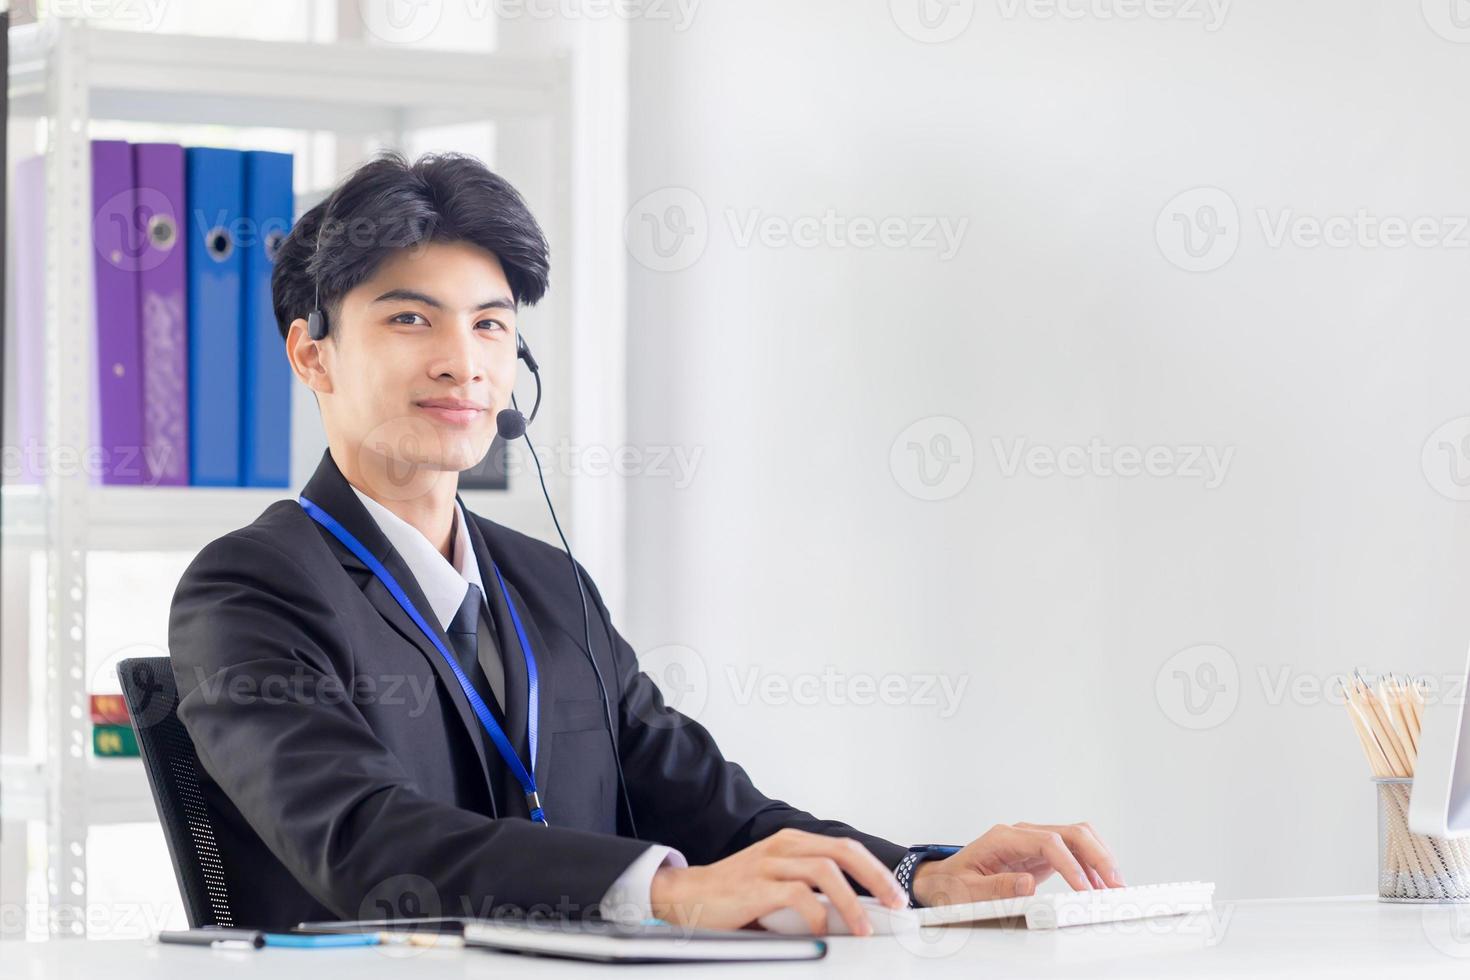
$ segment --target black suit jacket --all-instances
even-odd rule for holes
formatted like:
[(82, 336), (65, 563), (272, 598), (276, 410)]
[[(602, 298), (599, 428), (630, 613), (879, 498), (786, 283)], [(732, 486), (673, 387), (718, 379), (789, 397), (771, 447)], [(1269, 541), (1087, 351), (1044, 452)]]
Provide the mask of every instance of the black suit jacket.
[[(531, 823), (521, 791), (484, 732), (443, 658), (368, 569), (292, 499), (272, 503), (254, 523), (211, 542), (189, 565), (173, 597), (168, 635), (182, 721), (196, 745), (237, 924), (280, 929), (302, 920), (407, 915), (492, 915), (507, 906), (577, 916), (592, 913), (608, 888), (651, 841), (676, 846), (694, 865), (716, 861), (786, 826), (858, 839), (891, 868), (906, 849), (761, 795), (739, 765), (725, 760), (706, 728), (666, 706), (621, 635), (603, 628), (605, 609), (594, 585), (588, 593), (593, 652), (610, 692), (617, 746), (642, 842), (631, 838), (620, 813), (612, 751), (595, 677), (585, 655), (581, 606), (565, 552), (464, 510), (506, 664), (506, 731), (526, 759), (526, 675), (516, 636), (490, 563), (500, 568), (534, 651), (539, 675), (539, 739), (535, 772), (550, 826)], [(327, 452), (303, 493), (331, 514), (389, 569), (430, 625), (438, 626), (411, 574)]]

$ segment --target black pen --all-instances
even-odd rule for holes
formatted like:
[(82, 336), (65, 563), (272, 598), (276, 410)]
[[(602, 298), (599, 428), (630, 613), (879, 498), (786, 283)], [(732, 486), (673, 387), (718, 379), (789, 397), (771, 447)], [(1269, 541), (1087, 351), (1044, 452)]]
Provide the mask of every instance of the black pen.
[(209, 946), (222, 949), (261, 949), (265, 944), (264, 931), (244, 928), (214, 927), (204, 928), (159, 932), (157, 940), (161, 943), (170, 943)]

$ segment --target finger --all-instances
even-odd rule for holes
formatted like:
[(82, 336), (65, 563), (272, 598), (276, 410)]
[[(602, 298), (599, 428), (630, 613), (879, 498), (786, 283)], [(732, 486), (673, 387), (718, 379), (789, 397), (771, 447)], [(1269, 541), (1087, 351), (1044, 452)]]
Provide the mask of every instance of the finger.
[(1061, 834), (1080, 863), (1096, 870), (1104, 883), (1101, 887), (1120, 887), (1124, 884), (1117, 868), (1117, 862), (1111, 851), (1101, 840), (1089, 824), (1083, 823), (1050, 828)]
[(1065, 825), (1042, 825), (1023, 822), (1015, 825), (1024, 828), (1058, 833), (1088, 873), (1089, 881), (1096, 887), (1105, 888), (1126, 886), (1118, 869), (1116, 859), (1088, 822)]
[(793, 838), (794, 848), (787, 856), (819, 856), (831, 859), (872, 895), (891, 908), (906, 907), (907, 898), (890, 869), (886, 868), (863, 844), (855, 839), (813, 834), (806, 834), (799, 838)]
[(1077, 859), (1061, 835), (1054, 831), (1016, 827), (1013, 832), (1020, 837), (1019, 846), (1028, 852), (1047, 861), (1075, 891), (1092, 891), (1092, 886)]
[(833, 860), (826, 858), (773, 858), (761, 869), (773, 878), (798, 880), (821, 891), (839, 912), (852, 935), (865, 936), (873, 933), (871, 922), (856, 893)]
[(966, 883), (973, 902), (1033, 895), (1035, 891), (1035, 880), (1032, 875), (1024, 873), (1000, 873), (988, 875), (980, 875)]
[(817, 899), (810, 887), (798, 881), (773, 882), (764, 909), (757, 917), (782, 908), (793, 908), (799, 914), (806, 925), (808, 932), (815, 936), (825, 936), (827, 932), (827, 910)]

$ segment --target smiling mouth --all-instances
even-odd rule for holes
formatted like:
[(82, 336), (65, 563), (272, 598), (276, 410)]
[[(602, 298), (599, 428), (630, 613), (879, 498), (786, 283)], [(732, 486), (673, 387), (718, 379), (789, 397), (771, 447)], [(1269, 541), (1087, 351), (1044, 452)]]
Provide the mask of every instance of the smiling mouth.
[(450, 407), (420, 404), (415, 407), (441, 422), (456, 425), (468, 425), (476, 421), (486, 414), (486, 410), (480, 408)]

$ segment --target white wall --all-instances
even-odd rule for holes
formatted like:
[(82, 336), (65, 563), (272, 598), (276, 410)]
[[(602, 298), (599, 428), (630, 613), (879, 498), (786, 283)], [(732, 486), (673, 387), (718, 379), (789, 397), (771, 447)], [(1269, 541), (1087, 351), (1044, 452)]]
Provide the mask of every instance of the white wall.
[[(905, 841), (966, 840), (998, 821), (1091, 820), (1114, 846), (1132, 882), (1211, 878), (1226, 897), (1360, 893), (1374, 889), (1374, 795), (1344, 710), (1319, 693), (1330, 676), (1353, 667), (1439, 674), (1464, 660), (1470, 529), (1437, 427), (1470, 414), (1468, 295), (1470, 128), (1462, 105), (1470, 58), (1441, 5), (1353, 0), (1150, 5), (1169, 15), (1106, 19), (1120, 3), (1070, 0), (1063, 9), (1017, 0), (951, 4), (951, 41), (921, 42), (910, 0), (704, 0), (686, 27), (650, 16), (632, 24), (630, 201), (630, 213), (629, 434), (634, 446), (702, 453), (691, 484), (656, 470), (629, 481), (630, 578), (622, 626), (656, 672), (678, 660), (698, 715), (767, 792)], [(786, 222), (804, 215), (969, 222), (954, 256), (919, 247), (798, 247), (736, 240), (752, 208)], [(1195, 475), (1121, 477), (1095, 464), (1079, 477), (1004, 470), (1015, 439), (1057, 450), (1096, 438), (1105, 447), (1197, 447), (1231, 455), (1218, 487)], [(937, 705), (794, 704), (777, 690), (744, 698), (748, 669), (778, 685), (825, 668), (917, 686), (927, 674), (968, 686), (951, 718)], [(1430, 220), (1431, 246), (1270, 244), (1277, 221), (1356, 215)], [(1200, 261), (1220, 268), (1192, 273), (1174, 211), (1201, 222), (1199, 186), (1219, 187), (1239, 213)], [(951, 424), (953, 465), (941, 500), (919, 500), (915, 456), (895, 439), (915, 423), (919, 444)], [(646, 220), (676, 222), (679, 203), (697, 233), (666, 261), (651, 250)]]

